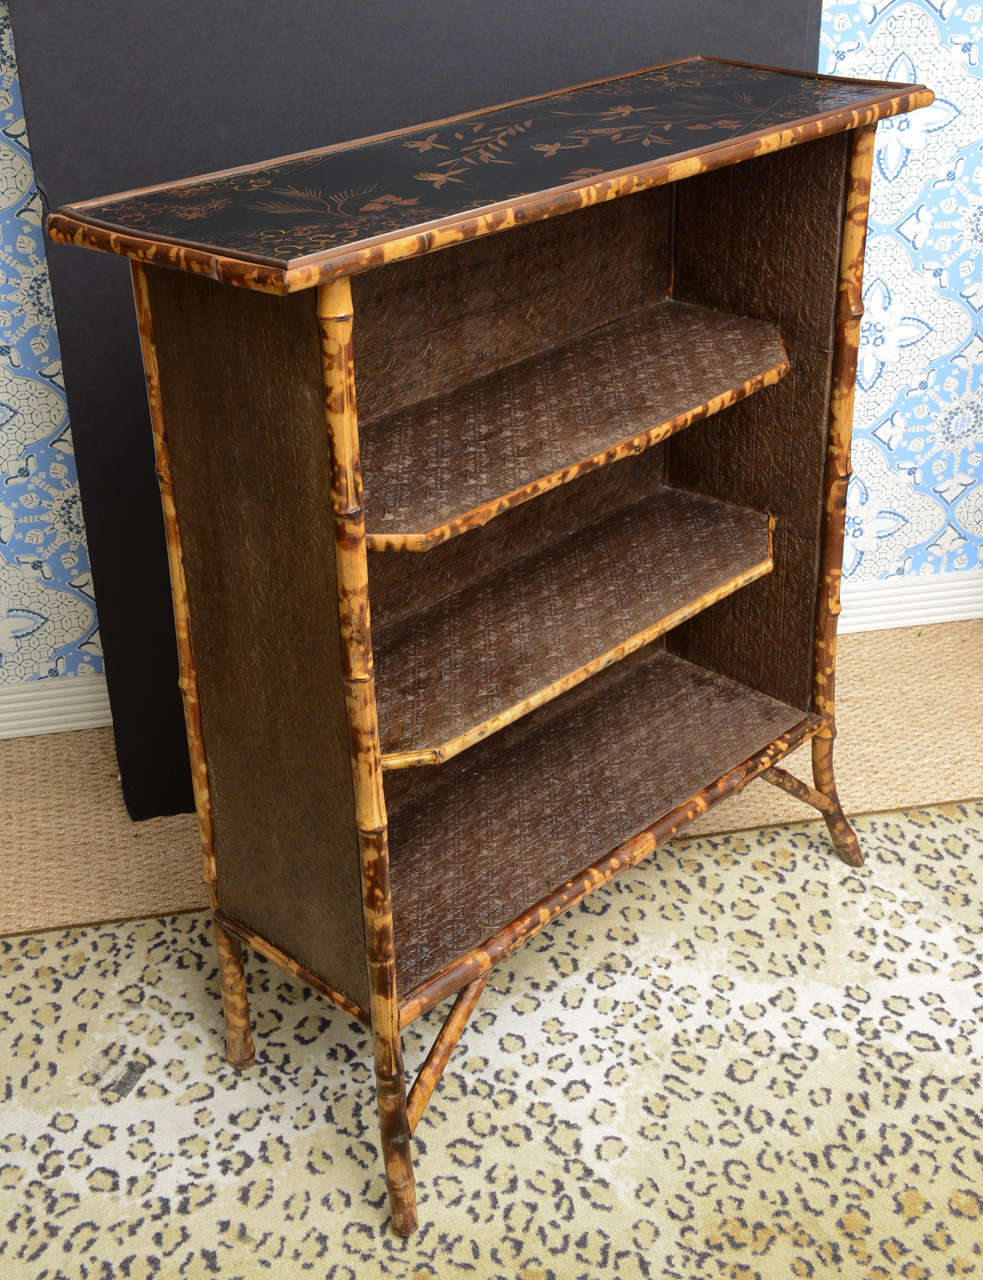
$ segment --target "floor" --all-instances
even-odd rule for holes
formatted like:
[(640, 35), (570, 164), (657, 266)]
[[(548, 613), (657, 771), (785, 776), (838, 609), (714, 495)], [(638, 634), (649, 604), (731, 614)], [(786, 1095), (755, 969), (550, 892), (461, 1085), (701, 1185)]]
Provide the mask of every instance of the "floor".
[[(561, 918), (496, 972), (421, 1124), (415, 1141), (421, 1229), (405, 1242), (388, 1230), (365, 1031), (255, 955), (247, 959), (258, 1062), (240, 1075), (223, 1060), (216, 969), (204, 916), (194, 913), (0, 939), (0, 1060), (6, 1106), (0, 1128), (0, 1274), (6, 1280), (144, 1280), (175, 1277), (451, 1280), (597, 1280), (813, 1277), (895, 1280), (983, 1277), (983, 801), (868, 816), (857, 823), (868, 865), (856, 872), (832, 857), (820, 822), (675, 841)], [(405, 1032), (407, 1065), (420, 1064), (437, 1026), (438, 1010)]]
[[(196, 823), (190, 815), (130, 823), (121, 800), (111, 729), (101, 729), (0, 741), (0, 934), (78, 923), (194, 909), (205, 905)], [(983, 682), (979, 677), (983, 648), (983, 620), (846, 635), (839, 643), (837, 775), (847, 812), (860, 813), (957, 800), (980, 794), (983, 771), (980, 726), (983, 721)], [(811, 812), (791, 798), (760, 782), (714, 809), (695, 824), (692, 831), (710, 833), (800, 820)], [(792, 770), (809, 770), (807, 749), (790, 758)], [(932, 678), (941, 669), (945, 680)]]

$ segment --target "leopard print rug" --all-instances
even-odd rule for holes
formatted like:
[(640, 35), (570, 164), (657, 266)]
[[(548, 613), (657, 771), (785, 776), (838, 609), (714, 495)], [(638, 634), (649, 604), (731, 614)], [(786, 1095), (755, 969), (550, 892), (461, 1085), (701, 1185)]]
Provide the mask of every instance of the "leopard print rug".
[[(857, 873), (834, 859), (820, 824), (676, 842), (584, 902), (496, 972), (418, 1130), (415, 1145), (421, 1229), (405, 1242), (389, 1231), (366, 1031), (256, 955), (248, 958), (258, 1063), (240, 1075), (224, 1061), (216, 968), (206, 919), (196, 914), (0, 939), (0, 1076), (0, 1277), (4, 1280), (132, 1280), (171, 1278), (366, 1280), (558, 1280), (849, 1277), (853, 1280), (927, 1280), (983, 1276), (983, 1133), (981, 1099), (983, 983), (983, 802), (870, 817), (857, 824), (869, 862)], [(437, 1010), (405, 1033), (407, 1068), (420, 1064), (440, 1022)]]

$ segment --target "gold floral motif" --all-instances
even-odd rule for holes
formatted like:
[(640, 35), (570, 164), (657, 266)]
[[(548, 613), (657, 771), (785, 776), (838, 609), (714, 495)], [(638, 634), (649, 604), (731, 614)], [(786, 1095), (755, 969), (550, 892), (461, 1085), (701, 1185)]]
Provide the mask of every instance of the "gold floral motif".
[[(284, 160), (246, 171), (89, 206), (85, 213), (95, 221), (155, 239), (188, 241), (192, 223), (197, 243), (222, 246), (227, 253), (295, 259), (368, 238), (400, 232), (471, 209), (515, 200), (530, 192), (590, 180), (632, 162), (686, 151), (764, 129), (777, 129), (807, 117), (869, 99), (875, 92), (849, 82), (839, 83), (697, 59), (690, 62), (602, 82), (444, 124), (429, 124), (416, 133)], [(353, 182), (362, 171), (368, 179), (385, 172), (386, 186)], [(576, 151), (583, 164), (568, 166), (562, 153)], [(345, 186), (334, 187), (336, 173), (345, 173)]]

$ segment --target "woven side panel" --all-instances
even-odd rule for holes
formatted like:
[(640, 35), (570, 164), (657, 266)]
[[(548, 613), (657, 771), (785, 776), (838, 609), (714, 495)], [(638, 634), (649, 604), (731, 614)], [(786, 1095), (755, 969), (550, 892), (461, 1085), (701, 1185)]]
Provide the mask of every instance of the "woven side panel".
[(801, 719), (801, 713), (666, 654), (646, 652), (619, 665), (446, 765), (421, 771), (419, 796), (389, 814), (398, 979), (404, 991), (473, 947), (579, 871), (773, 741)]
[(453, 593), (470, 582), (544, 546), (621, 507), (646, 497), (663, 482), (665, 473), (665, 445), (655, 445), (646, 452), (585, 475), (506, 512), (489, 523), (424, 553), (368, 551), (373, 628), (377, 632), (410, 612), (416, 612)]
[(668, 272), (669, 190), (658, 189), (596, 206), (359, 275), (351, 280), (355, 314), (354, 343), (360, 422), (430, 397), (493, 369), (514, 362), (665, 295)]
[(364, 1007), (368, 1001), (349, 751), (341, 678), (334, 540), (327, 490), (330, 471), (313, 292), (284, 299), (224, 287), (188, 273), (148, 269), (167, 432), (188, 587), (193, 657), (196, 666), (213, 818), (220, 907), (229, 914)]
[(679, 185), (676, 296), (739, 311), (775, 322), (786, 341), (791, 367), (782, 382), (725, 411), (710, 423), (697, 425), (669, 442), (669, 482), (772, 512), (776, 517), (774, 573), (674, 631), (668, 643), (671, 650), (802, 709), (810, 709), (826, 444), (841, 229), (846, 175), (846, 135), (839, 135), (689, 180)]

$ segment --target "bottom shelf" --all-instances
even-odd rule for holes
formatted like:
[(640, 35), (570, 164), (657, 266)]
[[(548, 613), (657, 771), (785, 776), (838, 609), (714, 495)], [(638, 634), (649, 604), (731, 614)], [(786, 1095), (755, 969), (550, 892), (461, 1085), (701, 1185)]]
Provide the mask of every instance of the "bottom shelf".
[(398, 983), (404, 997), (418, 984), (474, 948), (580, 872), (786, 734), (792, 735), (782, 754), (816, 731), (819, 719), (660, 650), (626, 661), (446, 765), (420, 772), (416, 789), (401, 784), (390, 797), (390, 850)]

